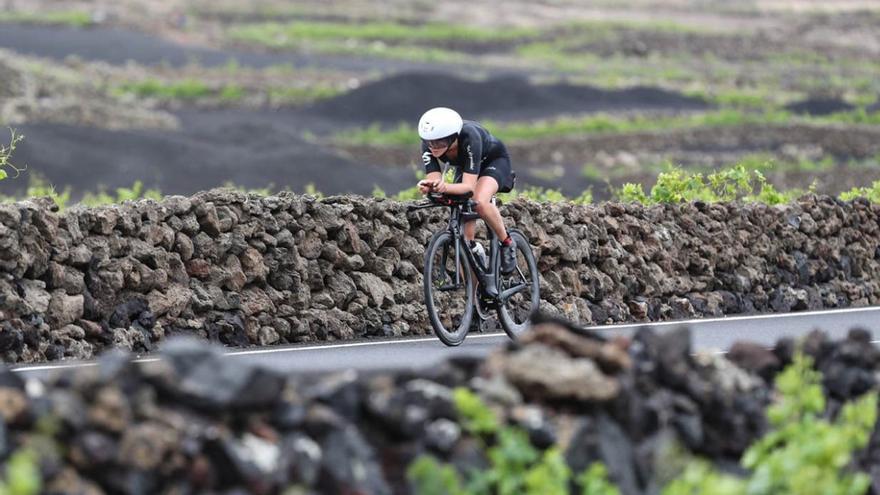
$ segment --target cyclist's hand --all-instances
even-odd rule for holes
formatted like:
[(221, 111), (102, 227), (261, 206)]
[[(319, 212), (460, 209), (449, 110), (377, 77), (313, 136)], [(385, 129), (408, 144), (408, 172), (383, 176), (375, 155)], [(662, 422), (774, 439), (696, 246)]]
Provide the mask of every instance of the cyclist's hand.
[(447, 189), (447, 185), (444, 181), (440, 180), (437, 180), (433, 185), (433, 191), (441, 194), (445, 193)]
[(433, 188), (434, 182), (426, 180), (421, 180), (418, 184), (419, 192), (424, 195), (428, 194)]

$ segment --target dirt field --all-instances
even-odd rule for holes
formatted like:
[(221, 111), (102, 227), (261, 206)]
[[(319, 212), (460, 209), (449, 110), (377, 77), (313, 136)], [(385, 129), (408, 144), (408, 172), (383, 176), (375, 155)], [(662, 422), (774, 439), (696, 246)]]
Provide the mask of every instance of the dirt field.
[[(770, 108), (815, 114), (880, 109), (880, 6), (875, 2), (701, 2), (686, 0), (615, 2), (507, 2), (502, 9), (490, 2), (415, 3), (399, 1), (288, 2), (261, 0), (242, 5), (232, 1), (91, 1), (5, 0), (0, 11), (43, 15), (47, 12), (86, 12), (91, 20), (87, 29), (29, 21), (0, 24), (0, 48), (34, 57), (28, 65), (64, 68), (55, 84), (8, 97), (7, 108), (22, 109), (11, 122), (27, 136), (15, 158), (59, 187), (72, 186), (75, 198), (81, 191), (130, 185), (135, 179), (168, 193), (188, 193), (230, 181), (248, 187), (303, 188), (309, 183), (325, 193), (370, 193), (375, 185), (391, 193), (413, 183), (416, 150), (407, 146), (345, 146), (332, 139), (335, 133), (375, 124), (387, 129), (415, 121), (424, 109), (437, 105), (455, 106), (469, 119), (528, 124), (535, 121), (602, 112), (614, 117), (700, 114), (747, 103), (747, 111), (760, 112)], [(833, 161), (833, 168), (790, 167), (770, 175), (777, 184), (803, 187), (816, 178), (822, 191), (833, 192), (880, 178), (880, 151), (843, 140), (806, 141), (784, 123), (753, 139), (748, 128), (737, 133), (717, 128), (651, 131), (649, 140), (637, 133), (553, 136), (523, 143), (509, 143), (525, 184), (559, 188), (570, 194), (591, 186), (599, 199), (607, 196), (606, 184), (655, 178), (658, 164), (667, 161), (701, 169), (724, 165), (750, 155), (765, 153), (792, 163)], [(469, 13), (465, 25), (503, 34), (506, 29), (533, 29), (532, 34), (492, 41), (454, 40), (414, 41), (410, 49), (444, 49), (450, 58), (431, 61), (414, 51), (384, 57), (375, 47), (406, 48), (407, 39), (363, 42), (355, 38), (326, 47), (315, 40), (271, 48), (229, 37), (236, 27), (268, 22), (365, 25), (389, 19), (404, 26), (457, 21), (465, 7)], [(162, 99), (117, 95), (120, 85), (139, 83), (154, 77), (166, 85), (200, 79), (218, 93), (231, 83), (249, 94), (331, 87), (333, 96), (271, 105), (266, 98)], [(27, 180), (0, 182), (0, 194), (22, 192)], [(52, 104), (61, 88), (84, 109)], [(106, 96), (103, 113), (89, 110)], [(29, 72), (28, 78), (41, 78), (46, 69)], [(62, 86), (75, 78), (78, 90)], [(283, 65), (288, 72), (268, 72)]]

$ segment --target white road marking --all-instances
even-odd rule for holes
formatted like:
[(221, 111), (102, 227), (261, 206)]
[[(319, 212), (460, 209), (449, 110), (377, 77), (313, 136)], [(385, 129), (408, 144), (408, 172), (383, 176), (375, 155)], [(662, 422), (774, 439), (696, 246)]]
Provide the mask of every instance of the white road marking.
[(830, 315), (863, 312), (880, 312), (880, 307), (862, 307), (858, 308), (846, 308), (842, 309), (807, 311), (772, 314), (765, 314), (741, 316), (730, 316), (710, 318), (700, 318), (689, 320), (681, 320), (654, 322), (601, 325), (585, 327), (592, 330), (611, 330), (623, 328), (637, 328), (645, 326), (653, 327), (662, 326), (696, 324), (733, 321), (761, 320), (777, 318), (785, 318), (809, 316), (824, 315)]
[[(755, 315), (668, 321), (603, 325), (596, 325), (585, 328), (604, 332), (629, 328), (654, 327), (722, 322), (729, 322), (823, 315), (831, 315), (862, 312), (880, 312), (880, 307), (844, 308), (842, 309)], [(268, 354), (288, 352), (317, 351), (345, 348), (385, 345), (397, 345), (422, 342), (437, 341), (435, 337), (409, 338), (390, 340), (323, 345), (319, 344), (294, 347), (282, 347), (266, 349), (231, 351), (224, 353), (224, 357)], [(98, 365), (93, 362), (61, 364), (30, 366), (22, 366), (11, 369), (15, 372), (44, 371), (91, 367)], [(467, 340), (506, 337), (506, 333), (496, 333), (469, 335)], [(132, 361), (136, 363), (146, 363), (159, 361), (159, 358), (139, 358)], [(874, 344), (880, 343), (879, 340), (870, 342)]]

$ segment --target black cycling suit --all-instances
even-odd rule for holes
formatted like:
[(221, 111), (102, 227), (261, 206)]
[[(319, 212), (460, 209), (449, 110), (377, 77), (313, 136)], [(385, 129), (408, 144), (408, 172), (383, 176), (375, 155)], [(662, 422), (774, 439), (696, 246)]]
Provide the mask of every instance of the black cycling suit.
[(515, 180), (507, 150), (503, 143), (491, 134), (478, 123), (465, 120), (458, 138), (458, 153), (456, 158), (452, 160), (448, 159), (445, 153), (439, 160), (432, 155), (426, 143), (422, 141), (422, 157), (427, 173), (436, 172), (441, 172), (440, 161), (456, 168), (454, 183), (460, 183), (464, 173), (476, 174), (480, 177), (488, 176), (493, 178), (497, 182), (500, 192), (508, 192), (513, 188)]

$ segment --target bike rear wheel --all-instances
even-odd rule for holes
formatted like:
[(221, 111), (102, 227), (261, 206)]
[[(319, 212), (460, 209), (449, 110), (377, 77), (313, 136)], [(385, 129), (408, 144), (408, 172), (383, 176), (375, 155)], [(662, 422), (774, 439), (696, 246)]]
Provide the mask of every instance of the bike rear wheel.
[(470, 270), (461, 247), (456, 255), (456, 246), (455, 239), (451, 233), (444, 231), (434, 235), (427, 249), (423, 276), (424, 293), (429, 319), (434, 332), (441, 341), (448, 346), (456, 346), (462, 343), (467, 335), (474, 315), (473, 283)]
[(536, 262), (530, 244), (523, 233), (515, 229), (510, 229), (508, 233), (516, 245), (517, 255), (517, 264), (513, 272), (507, 275), (501, 275), (499, 291), (502, 295), (502, 300), (498, 310), (499, 321), (502, 327), (511, 339), (515, 339), (529, 327), (531, 315), (538, 309), (540, 302), (540, 280)]

